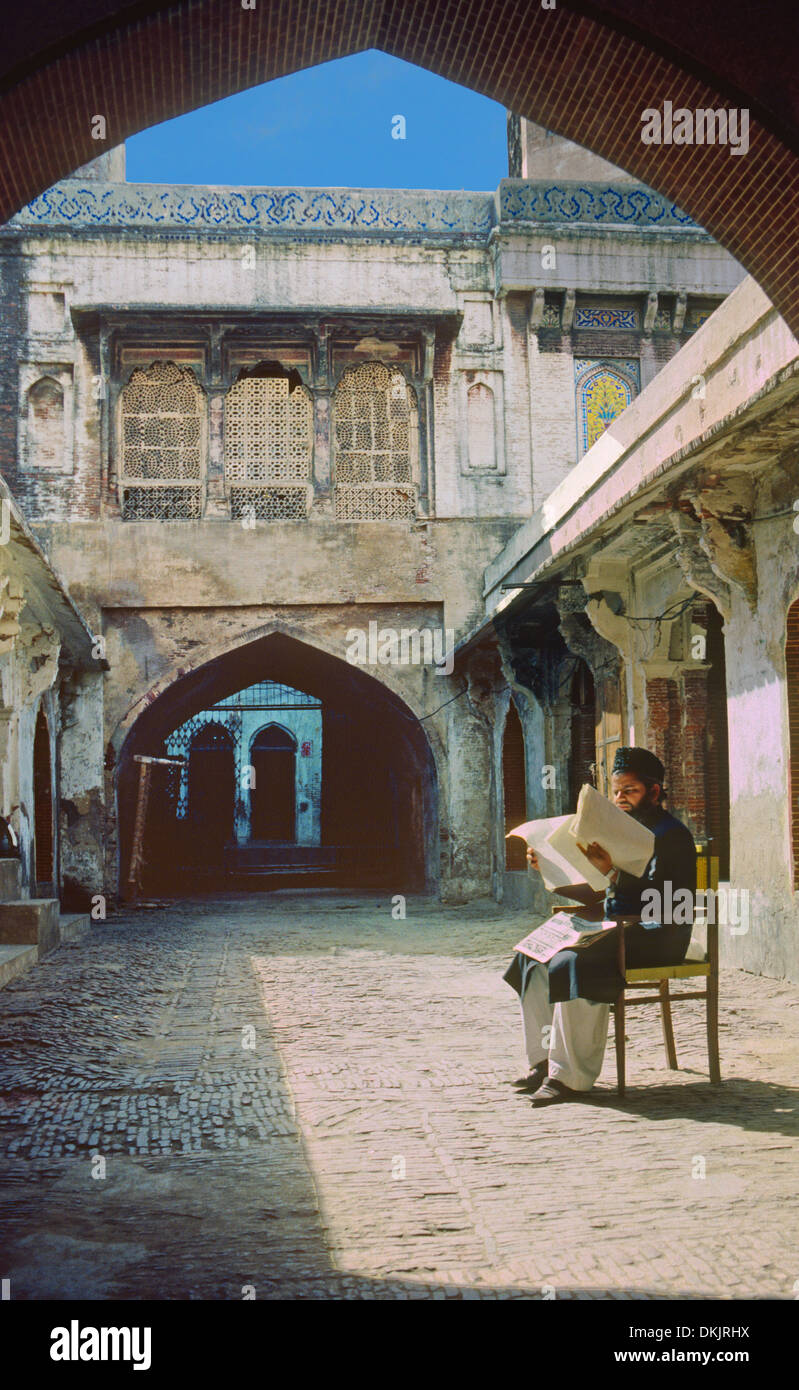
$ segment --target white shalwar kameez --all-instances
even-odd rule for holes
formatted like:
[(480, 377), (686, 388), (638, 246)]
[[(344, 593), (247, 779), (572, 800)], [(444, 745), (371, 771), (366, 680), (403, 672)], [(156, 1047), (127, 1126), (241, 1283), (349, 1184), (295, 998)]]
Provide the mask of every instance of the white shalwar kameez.
[(590, 1090), (601, 1071), (607, 1039), (610, 1009), (609, 1005), (579, 998), (553, 1005), (549, 1002), (549, 982), (547, 965), (539, 965), (529, 971), (521, 1006), (525, 1047), (530, 1069), (548, 1057), (548, 1075), (574, 1091)]

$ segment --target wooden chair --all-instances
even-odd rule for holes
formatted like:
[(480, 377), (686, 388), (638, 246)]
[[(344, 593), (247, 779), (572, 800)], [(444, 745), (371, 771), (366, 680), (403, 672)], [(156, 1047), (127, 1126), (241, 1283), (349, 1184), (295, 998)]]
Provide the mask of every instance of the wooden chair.
[[(627, 969), (625, 958), (624, 925), (634, 922), (639, 918), (621, 919), (618, 931), (618, 962), (625, 984), (612, 1008), (614, 1013), (615, 1043), (618, 1091), (620, 1096), (625, 1095), (625, 1035), (626, 1009), (629, 1005), (659, 1003), (667, 1061), (670, 1069), (678, 1069), (671, 1010), (672, 1003), (684, 1000), (701, 999), (706, 1000), (706, 1025), (710, 1080), (713, 1085), (721, 1083), (718, 1037), (718, 929), (715, 920), (707, 925), (707, 945), (705, 961), (685, 961), (679, 965)], [(706, 980), (705, 990), (670, 995), (670, 982), (698, 977)], [(657, 992), (627, 999), (627, 991), (657, 989)]]

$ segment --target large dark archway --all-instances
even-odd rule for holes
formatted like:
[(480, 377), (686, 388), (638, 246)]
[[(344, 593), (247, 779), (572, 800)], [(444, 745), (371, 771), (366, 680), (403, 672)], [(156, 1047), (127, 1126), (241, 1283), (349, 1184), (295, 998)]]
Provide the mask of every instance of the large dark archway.
[[(111, 0), (28, 0), (5, 26), (0, 82), (0, 217), (5, 217), (71, 171), (139, 130), (275, 77), (369, 48), (381, 49), (483, 93), (531, 120), (594, 150), (676, 201), (736, 257), (758, 281), (796, 332), (799, 327), (799, 273), (794, 248), (799, 211), (799, 105), (791, 13), (782, 0), (702, 0), (660, 0), (656, 7), (637, 0), (559, 0), (551, 9), (533, 0), (497, 0), (488, 8), (479, 0), (261, 0), (251, 9), (231, 0), (193, 0), (179, 4), (148, 0), (120, 7)], [(724, 144), (649, 146), (641, 141), (641, 113), (669, 101), (675, 109), (746, 108), (751, 114), (749, 152), (736, 158)], [(105, 139), (93, 139), (96, 115), (105, 121)]]
[[(422, 724), (399, 697), (362, 669), (285, 634), (272, 633), (226, 653), (178, 679), (148, 704), (130, 729), (119, 752), (116, 773), (120, 884), (127, 882), (137, 791), (138, 755), (163, 756), (168, 737), (175, 728), (233, 694), (261, 680), (276, 681), (319, 698), (322, 705), (322, 755), (321, 846), (339, 850), (337, 882), (345, 886), (378, 886), (396, 892), (434, 890), (438, 879), (438, 802), (436, 769), (430, 744)], [(185, 884), (172, 872), (174, 856), (167, 839), (159, 832), (162, 851), (145, 871), (144, 887), (179, 892)], [(158, 800), (149, 814), (160, 825)]]

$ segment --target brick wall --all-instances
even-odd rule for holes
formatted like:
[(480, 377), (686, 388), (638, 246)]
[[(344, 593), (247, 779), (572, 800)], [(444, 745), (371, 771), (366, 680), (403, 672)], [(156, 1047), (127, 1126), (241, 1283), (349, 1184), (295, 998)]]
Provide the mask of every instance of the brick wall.
[[(647, 745), (665, 765), (669, 809), (686, 823), (697, 839), (711, 838), (711, 854), (718, 857), (720, 877), (727, 877), (729, 853), (729, 781), (724, 640), (721, 618), (710, 602), (698, 602), (692, 609), (692, 624), (707, 631), (706, 655), (694, 671), (688, 666), (675, 678), (653, 678), (646, 682), (647, 712)], [(799, 681), (799, 621), (797, 617), (796, 664)], [(797, 753), (799, 757), (799, 697), (797, 693)]]
[(681, 717), (680, 701), (677, 683), (671, 679), (659, 677), (648, 680), (646, 686), (648, 721), (646, 746), (659, 757), (666, 770), (666, 785), (669, 806), (678, 816), (683, 805), (682, 786), (683, 781), (680, 751)]

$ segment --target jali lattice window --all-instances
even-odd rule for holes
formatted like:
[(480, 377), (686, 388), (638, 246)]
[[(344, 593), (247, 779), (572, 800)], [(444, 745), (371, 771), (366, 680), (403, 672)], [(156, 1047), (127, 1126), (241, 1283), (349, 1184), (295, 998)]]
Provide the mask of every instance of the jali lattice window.
[(639, 390), (639, 363), (633, 359), (614, 359), (595, 361), (575, 358), (578, 436), (578, 452), (581, 456), (597, 441), (614, 418), (625, 410)]
[(228, 393), (225, 402), (225, 474), (230, 493), (232, 518), (251, 518), (259, 520), (301, 519), (307, 516), (312, 496), (313, 403), (310, 392), (302, 385), (290, 390), (288, 377), (250, 377), (237, 382)]
[(413, 518), (416, 512), (416, 487), (414, 481), (418, 432), (415, 396), (401, 372), (371, 361), (344, 373), (334, 395), (334, 469), (336, 518), (344, 520), (399, 520)]
[(121, 442), (119, 476), (120, 499), (123, 518), (127, 520), (179, 520), (200, 518), (202, 510), (205, 416), (205, 398), (192, 371), (170, 362), (154, 362), (149, 368), (135, 370), (121, 394)]

